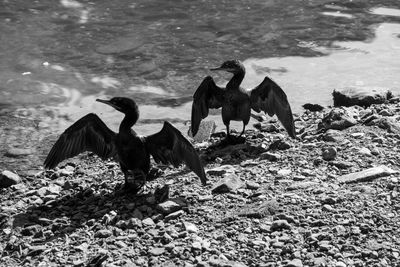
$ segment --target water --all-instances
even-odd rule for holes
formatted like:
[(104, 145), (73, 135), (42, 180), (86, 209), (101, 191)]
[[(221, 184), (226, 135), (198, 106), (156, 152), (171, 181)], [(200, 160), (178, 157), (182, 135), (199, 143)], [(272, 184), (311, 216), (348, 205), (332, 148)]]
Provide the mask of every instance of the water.
[[(136, 129), (142, 134), (151, 134), (161, 128), (163, 119), (171, 121), (182, 131), (187, 131), (186, 123), (190, 118), (191, 96), (204, 77), (211, 74), (222, 86), (230, 76), (223, 73), (209, 73), (208, 68), (219, 66), (225, 60), (235, 58), (242, 60), (248, 70), (243, 86), (252, 88), (262, 81), (265, 75), (269, 75), (284, 89), (295, 112), (301, 111), (301, 105), (308, 102), (330, 105), (332, 89), (348, 86), (371, 86), (386, 87), (399, 92), (400, 16), (400, 1), (376, 1), (356, 0), (342, 1), (302, 0), (280, 1), (271, 0), (191, 1), (132, 0), (108, 1), (39, 0), (35, 1), (13, 0), (0, 0), (0, 122), (11, 115), (34, 120), (36, 134), (29, 137), (22, 131), (20, 140), (12, 130), (3, 131), (1, 140), (3, 149), (10, 147), (31, 147), (52, 133), (58, 134), (80, 117), (89, 112), (97, 112), (113, 130), (117, 129), (121, 114), (95, 101), (96, 98), (109, 98), (113, 96), (129, 96), (140, 102), (141, 118)], [(7, 140), (8, 135), (14, 135), (13, 143)], [(220, 123), (219, 115), (213, 115), (214, 119)], [(46, 153), (46, 148), (37, 153)]]

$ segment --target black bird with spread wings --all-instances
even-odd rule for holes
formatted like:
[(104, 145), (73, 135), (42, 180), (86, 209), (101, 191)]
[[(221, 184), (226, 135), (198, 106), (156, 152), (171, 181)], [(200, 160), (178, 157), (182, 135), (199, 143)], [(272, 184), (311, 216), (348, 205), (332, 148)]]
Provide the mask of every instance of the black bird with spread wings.
[(158, 163), (171, 164), (176, 167), (183, 162), (199, 177), (204, 186), (207, 180), (202, 164), (198, 155), (191, 143), (173, 126), (169, 122), (165, 121), (162, 129), (157, 133), (147, 136), (138, 136), (131, 128), (137, 121), (139, 117), (139, 112), (137, 104), (131, 99), (123, 97), (115, 97), (110, 100), (103, 100), (97, 99), (96, 101), (106, 104), (125, 114), (125, 116), (120, 125), (118, 133), (112, 132), (96, 114), (92, 113), (88, 114), (80, 119), (64, 131), (54, 145), (48, 155), (44, 163), (45, 168), (54, 168), (62, 161), (86, 151), (90, 151), (96, 154), (103, 159), (112, 158), (116, 158), (119, 162), (122, 171), (125, 177), (125, 188), (136, 194), (145, 183), (150, 170), (150, 155), (152, 155), (154, 160)]
[(255, 88), (249, 91), (241, 87), (240, 85), (245, 75), (245, 69), (242, 63), (237, 60), (230, 60), (225, 62), (218, 68), (210, 69), (213, 70), (223, 70), (234, 74), (226, 86), (226, 88), (221, 88), (216, 85), (212, 77), (208, 76), (204, 79), (196, 91), (193, 97), (191, 120), (191, 130), (194, 137), (198, 131), (201, 120), (207, 117), (210, 108), (216, 109), (222, 107), (222, 120), (227, 129), (227, 137), (230, 138), (229, 129), (229, 125), (231, 120), (243, 122), (243, 129), (240, 136), (244, 133), (245, 127), (249, 122), (252, 109), (257, 112), (263, 111), (272, 117), (275, 113), (291, 138), (295, 138), (295, 129), (293, 115), (286, 95), (282, 89), (273, 81), (269, 78), (265, 77), (262, 83)]

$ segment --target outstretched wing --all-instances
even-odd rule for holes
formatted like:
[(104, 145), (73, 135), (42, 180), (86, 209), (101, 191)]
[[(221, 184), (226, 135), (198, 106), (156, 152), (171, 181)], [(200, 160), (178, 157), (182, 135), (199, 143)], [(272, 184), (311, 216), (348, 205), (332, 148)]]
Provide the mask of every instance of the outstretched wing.
[(80, 119), (64, 131), (53, 146), (44, 163), (45, 168), (54, 168), (59, 163), (65, 159), (70, 158), (86, 151), (90, 151), (93, 152), (103, 159), (116, 155), (116, 149), (114, 141), (116, 134), (105, 125), (104, 123), (96, 114), (90, 113)]
[(191, 120), (191, 128), (193, 136), (197, 134), (201, 120), (207, 117), (209, 112), (209, 108), (221, 108), (223, 100), (224, 90), (217, 86), (211, 76), (207, 76), (202, 82), (196, 91), (193, 97), (192, 109)]
[(145, 142), (146, 147), (156, 162), (160, 162), (164, 164), (171, 164), (176, 167), (183, 162), (199, 177), (203, 185), (205, 185), (207, 180), (201, 161), (196, 151), (190, 142), (172, 125), (168, 122), (165, 121), (163, 127), (160, 132), (146, 137)]
[(251, 105), (252, 109), (258, 112), (263, 111), (267, 113), (272, 117), (275, 113), (281, 122), (288, 133), (290, 137), (295, 138), (295, 130), (294, 121), (291, 109), (286, 95), (282, 89), (273, 81), (266, 76), (262, 83), (252, 90), (250, 96)]

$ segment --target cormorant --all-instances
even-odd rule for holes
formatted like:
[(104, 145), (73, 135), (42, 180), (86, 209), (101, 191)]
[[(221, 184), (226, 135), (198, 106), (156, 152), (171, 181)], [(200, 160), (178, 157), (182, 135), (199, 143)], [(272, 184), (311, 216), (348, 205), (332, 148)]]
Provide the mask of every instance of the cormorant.
[(45, 168), (54, 168), (59, 163), (65, 159), (75, 156), (86, 151), (90, 151), (96, 154), (103, 159), (114, 157), (119, 163), (122, 171), (125, 177), (125, 188), (137, 193), (146, 181), (146, 178), (150, 170), (150, 154), (157, 163), (170, 164), (177, 166), (183, 162), (199, 177), (204, 186), (207, 180), (202, 164), (198, 155), (191, 143), (172, 125), (165, 120), (162, 130), (157, 133), (147, 136), (139, 136), (131, 128), (137, 121), (139, 117), (139, 112), (138, 107), (134, 100), (123, 97), (115, 97), (109, 100), (95, 99), (97, 101), (111, 106), (125, 115), (119, 127), (119, 132), (116, 133), (109, 129), (101, 119), (95, 113), (90, 113), (80, 119), (64, 131), (54, 145), (48, 155), (44, 163)]
[(224, 62), (220, 67), (212, 69), (212, 71), (219, 70), (223, 70), (234, 74), (226, 86), (226, 88), (221, 88), (217, 86), (211, 76), (207, 76), (202, 82), (196, 91), (193, 97), (191, 120), (191, 126), (193, 137), (198, 131), (201, 120), (207, 117), (210, 108), (216, 109), (222, 107), (222, 120), (227, 129), (227, 138), (230, 139), (229, 128), (230, 120), (243, 121), (243, 129), (239, 137), (243, 134), (250, 119), (251, 109), (257, 112), (263, 111), (271, 116), (276, 114), (291, 138), (295, 138), (295, 127), (292, 112), (285, 93), (276, 83), (266, 76), (262, 83), (252, 90), (247, 90), (241, 87), (240, 85), (245, 75), (245, 69), (242, 63), (238, 60), (230, 60)]

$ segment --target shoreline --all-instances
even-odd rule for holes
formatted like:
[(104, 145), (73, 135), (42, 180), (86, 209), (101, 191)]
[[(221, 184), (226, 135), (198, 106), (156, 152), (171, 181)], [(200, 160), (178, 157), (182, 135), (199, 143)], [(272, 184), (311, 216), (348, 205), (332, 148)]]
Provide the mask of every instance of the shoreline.
[[(355, 107), (326, 109), (322, 112), (304, 112), (295, 118), (299, 140), (290, 139), (279, 123), (272, 120), (259, 123), (259, 129), (246, 130), (246, 143), (215, 150), (205, 148), (221, 139), (222, 133), (215, 133), (210, 142), (197, 144), (209, 178), (208, 186), (203, 187), (195, 175), (184, 168), (175, 169), (165, 168), (162, 177), (147, 183), (145, 194), (137, 197), (118, 194), (118, 185), (124, 180), (115, 162), (103, 162), (95, 157), (82, 155), (61, 164), (59, 169), (23, 177), (21, 183), (0, 190), (2, 206), (0, 212), (1, 231), (0, 236), (1, 265), (10, 266), (43, 264), (47, 266), (67, 265), (84, 266), (96, 260), (104, 260), (104, 266), (395, 266), (400, 260), (400, 200), (399, 196), (400, 180), (397, 174), (400, 170), (399, 149), (400, 140), (399, 103), (374, 105), (368, 108)], [(154, 190), (166, 184), (170, 187), (169, 200), (158, 203)], [(371, 175), (371, 170), (366, 174), (361, 172), (379, 166), (386, 166)], [(321, 132), (321, 127), (331, 128)]]

